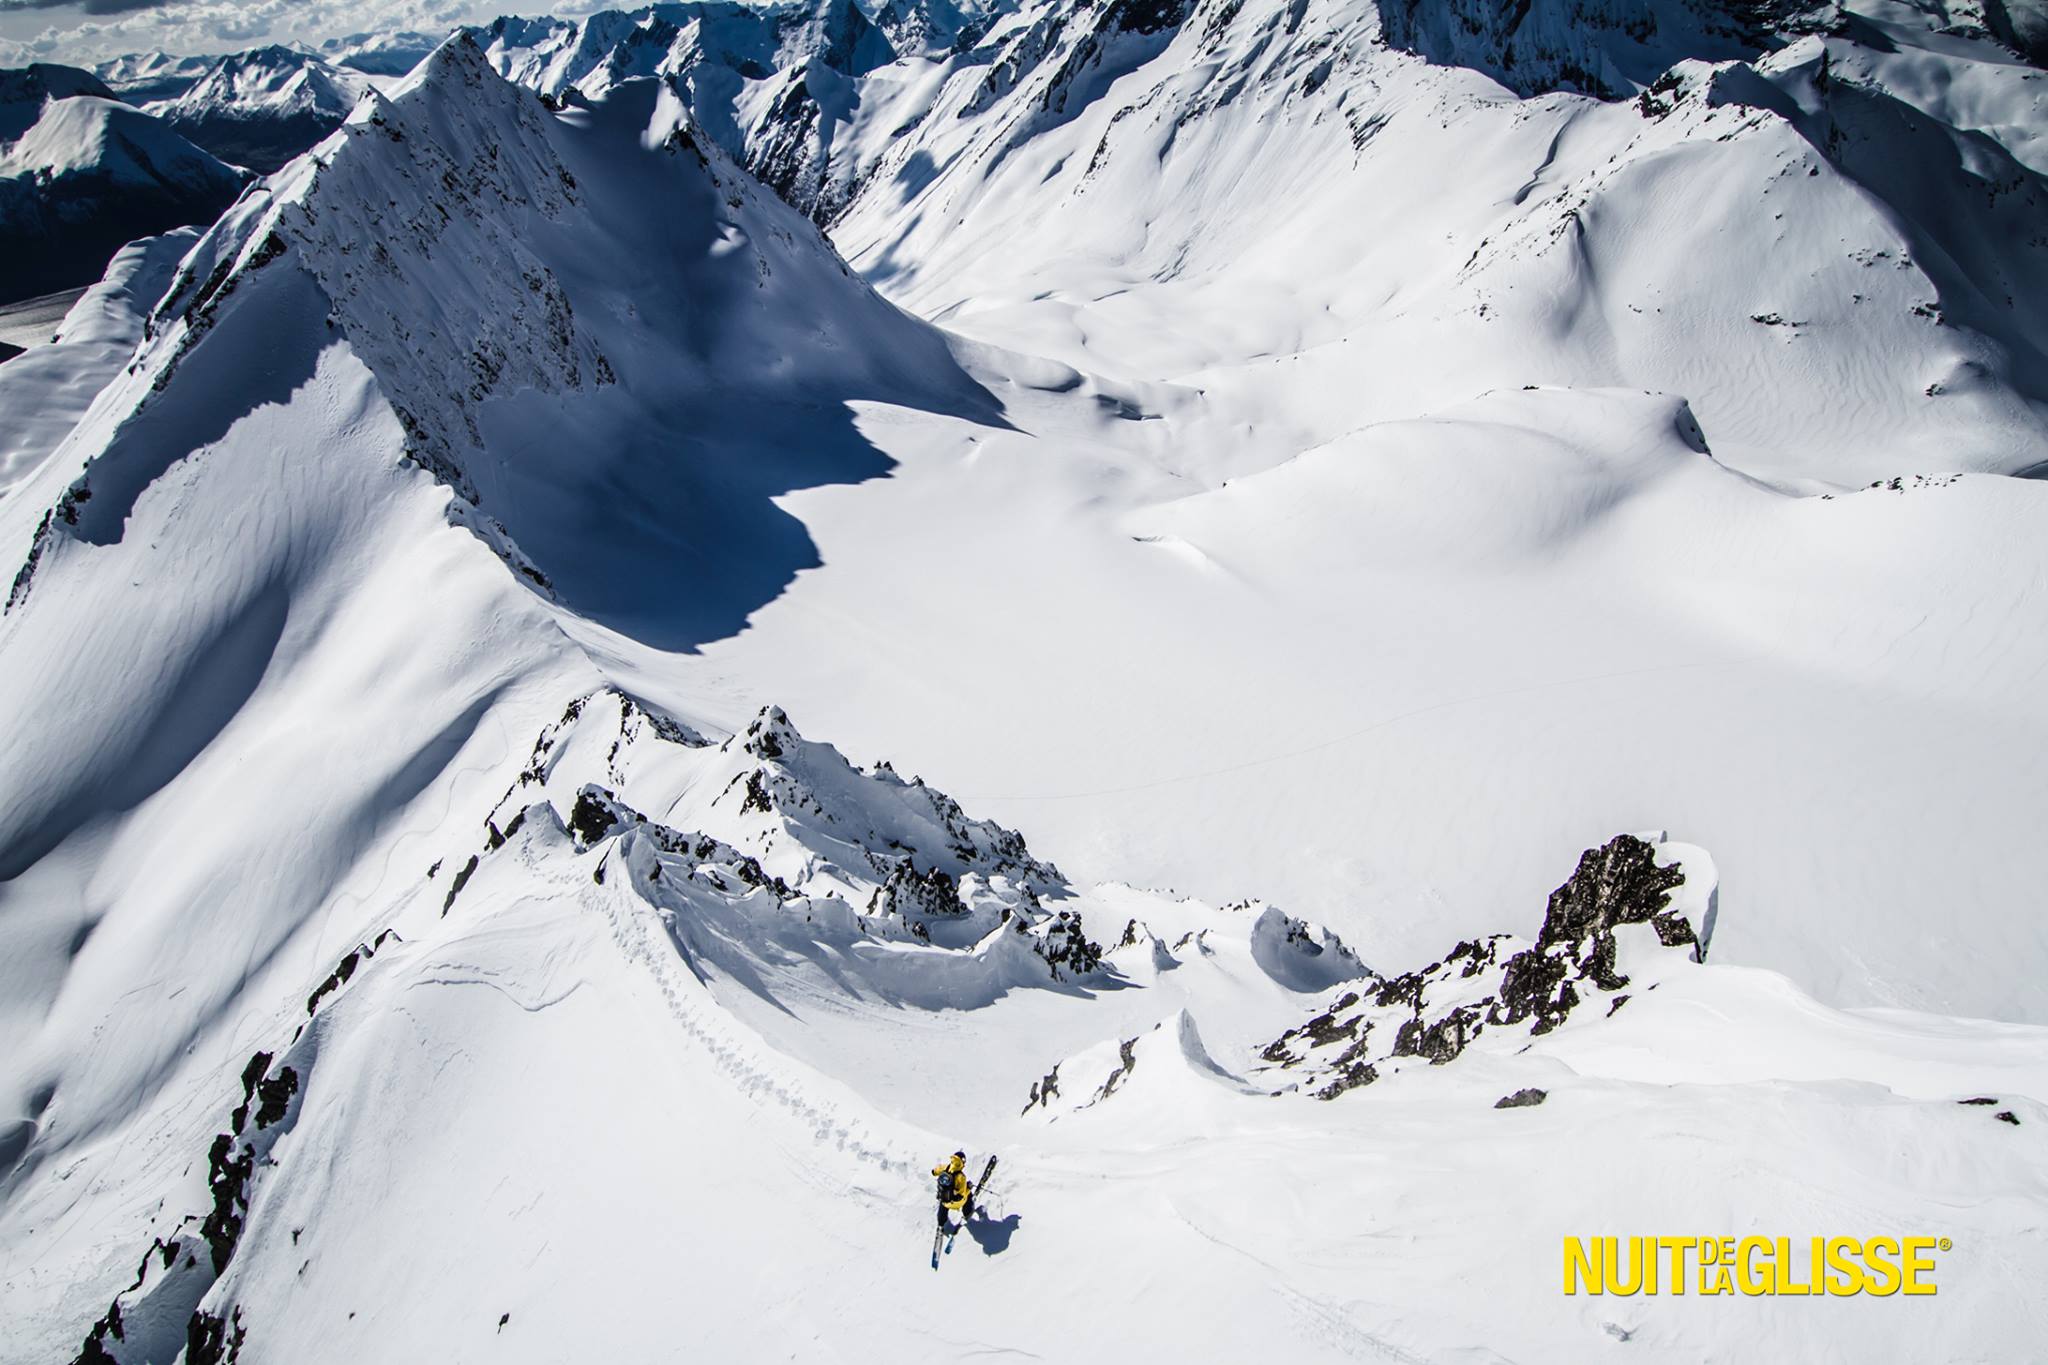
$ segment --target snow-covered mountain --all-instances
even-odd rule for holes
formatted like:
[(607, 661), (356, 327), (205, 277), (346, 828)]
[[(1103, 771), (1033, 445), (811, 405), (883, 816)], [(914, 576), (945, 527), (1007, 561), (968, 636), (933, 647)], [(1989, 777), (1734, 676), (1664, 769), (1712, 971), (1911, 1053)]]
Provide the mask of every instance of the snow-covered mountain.
[(95, 280), (124, 243), (193, 222), (209, 222), (238, 195), (245, 177), (188, 142), (163, 123), (114, 99), (105, 86), (83, 70), (42, 65), (0, 73), (0, 302), (32, 297)]
[(140, 106), (176, 98), (187, 91), (213, 68), (216, 58), (198, 55), (176, 55), (158, 51), (127, 54), (94, 64), (93, 71), (118, 97)]
[(266, 173), (275, 170), (340, 126), (370, 82), (362, 73), (329, 64), (313, 54), (279, 45), (222, 56), (177, 97), (150, 105), (149, 111), (222, 160)]
[[(0, 1362), (904, 1358), (1439, 1360), (2025, 1358), (2048, 1109), (2048, 955), (2025, 854), (2048, 786), (2035, 681), (2048, 656), (2048, 438), (2039, 383), (2041, 81), (1981, 8), (1654, 5), (1654, 32), (1601, 4), (1440, 12), (1323, 0), (973, 8), (686, 5), (465, 31), (200, 230), (129, 244), (47, 344), (0, 367), (0, 545), (17, 553), (0, 631), (0, 794)], [(1935, 1297), (1561, 1294), (1564, 1237), (1725, 1237), (1939, 1237)], [(966, 1237), (934, 1242), (929, 1167), (958, 1146), (1001, 1162)]]
[[(557, 99), (602, 89), (620, 65), (673, 71), (714, 139), (816, 217), (855, 267), (908, 309), (986, 344), (1051, 361), (1029, 383), (1090, 395), (1101, 419), (1077, 431), (1060, 416), (1036, 434), (1122, 470), (1115, 496), (978, 473), (972, 513), (937, 493), (814, 512), (848, 571), (804, 580), (706, 673), (779, 681), (817, 651), (821, 621), (860, 616), (880, 594), (903, 630), (960, 639), (965, 656), (1008, 660), (999, 673), (905, 689), (858, 629), (830, 632), (862, 664), (773, 694), (833, 730), (955, 761), (1006, 818), (1034, 826), (1092, 874), (1263, 895), (1336, 914), (1364, 888), (1388, 948), (1425, 952), (1440, 922), (1467, 936), (1495, 928), (1483, 907), (1540, 891), (1558, 847), (1671, 820), (1828, 930), (1748, 928), (1738, 950), (1850, 1000), (2038, 1017), (2027, 974), (1977, 962), (1929, 981), (1922, 908), (1947, 896), (1949, 869), (1912, 851), (1918, 841), (2020, 840), (2041, 788), (2030, 746), (2009, 744), (2017, 673), (1943, 667), (2029, 637), (2025, 532), (1989, 529), (2033, 490), (1949, 479), (2043, 467), (2041, 73), (1955, 17), (1879, 1), (1830, 15), (1794, 6), (1733, 31), (1723, 11), (1670, 5), (1655, 46), (1602, 20), (1577, 40), (1646, 83), (1628, 99), (1504, 89), (1488, 42), (1420, 57), (1389, 41), (1373, 6), (1020, 7), (968, 38), (852, 77), (839, 121), (775, 113), (772, 91), (808, 58), (731, 83), (651, 12), (479, 34), (495, 65)], [(1015, 659), (1008, 612), (975, 613), (900, 567), (908, 533), (940, 564), (1038, 562), (1027, 608), (1091, 645)], [(1866, 490), (1895, 500), (1971, 488), (1987, 510), (1916, 500), (1904, 523), (1982, 553), (1899, 558)], [(1214, 812), (1244, 806), (1290, 812), (1261, 846), (1315, 851), (1249, 860)], [(1494, 858), (1464, 859), (1454, 832), (1472, 803), (1515, 815)], [(1597, 738), (1621, 715), (1672, 747), (1666, 776)], [(1018, 753), (989, 712), (1070, 736), (1055, 754)], [(1989, 903), (2024, 902), (2027, 874), (2001, 859), (1979, 869)], [(1841, 786), (1839, 753), (1858, 752), (1899, 781)], [(831, 152), (792, 175), (769, 148), (812, 145), (828, 126)], [(1501, 598), (1445, 586), (1470, 574), (1515, 585)], [(1075, 541), (1073, 507), (1098, 509), (1096, 532)], [(1006, 569), (983, 591), (1015, 603)], [(1321, 717), (1308, 738), (1283, 718)]]
[(932, 60), (972, 47), (994, 17), (988, 8), (930, 0), (900, 0), (870, 12), (851, 0), (811, 0), (769, 8), (730, 3), (661, 4), (634, 11), (601, 11), (578, 20), (504, 18), (476, 34), (500, 73), (556, 99), (597, 97), (617, 81), (657, 73), (680, 81), (699, 125), (778, 194), (821, 221), (829, 221), (852, 191), (838, 145), (862, 98), (864, 79), (895, 68), (900, 59)]
[(446, 34), (432, 34), (406, 29), (386, 29), (335, 36), (321, 42), (317, 49), (322, 59), (333, 65), (373, 76), (403, 76), (434, 50)]
[(84, 96), (112, 100), (114, 94), (90, 73), (80, 69), (38, 62), (22, 69), (0, 71), (0, 141), (14, 142), (35, 125), (49, 102)]

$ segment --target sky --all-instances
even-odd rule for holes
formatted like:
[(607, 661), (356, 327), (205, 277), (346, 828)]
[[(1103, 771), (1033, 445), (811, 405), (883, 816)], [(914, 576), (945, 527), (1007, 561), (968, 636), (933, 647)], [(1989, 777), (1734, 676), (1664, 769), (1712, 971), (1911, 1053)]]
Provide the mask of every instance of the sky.
[(0, 66), (18, 66), (34, 60), (84, 65), (122, 53), (161, 50), (177, 53), (217, 53), (275, 42), (307, 41), (373, 30), (412, 29), (438, 34), (462, 23), (481, 22), (505, 13), (585, 13), (608, 5), (590, 0), (0, 0)]

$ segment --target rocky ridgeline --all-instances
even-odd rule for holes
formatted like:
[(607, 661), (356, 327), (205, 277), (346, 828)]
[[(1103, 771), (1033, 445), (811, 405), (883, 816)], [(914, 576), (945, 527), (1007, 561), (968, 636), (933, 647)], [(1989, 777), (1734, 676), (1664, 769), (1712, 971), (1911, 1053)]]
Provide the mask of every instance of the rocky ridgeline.
[[(727, 153), (792, 205), (823, 223), (844, 201), (845, 179), (833, 162), (834, 111), (848, 105), (853, 82), (905, 54), (943, 49), (974, 36), (951, 25), (933, 7), (908, 3), (879, 7), (873, 19), (851, 0), (817, 0), (813, 3), (755, 9), (727, 4), (690, 3), (597, 12), (576, 20), (506, 16), (471, 32), (501, 74), (561, 106), (599, 97), (621, 81), (650, 76), (667, 77)], [(770, 97), (739, 99), (740, 90), (755, 82), (769, 85)]]
[(1541, 932), (1533, 944), (1506, 934), (1460, 942), (1444, 959), (1420, 970), (1353, 983), (1338, 990), (1320, 1011), (1263, 1048), (1261, 1077), (1329, 1100), (1411, 1065), (1450, 1063), (1487, 1033), (1533, 1037), (1552, 1031), (1589, 1004), (1608, 1015), (1628, 1001), (1631, 981), (1619, 962), (1640, 951), (1678, 951), (1697, 962), (1705, 950), (1687, 914), (1668, 908), (1672, 892), (1686, 881), (1682, 867), (1659, 861), (1657, 847), (1638, 837), (1623, 835), (1584, 853), (1574, 874), (1551, 895)]
[(276, 1053), (259, 1050), (248, 1059), (239, 1076), (240, 1096), (205, 1153), (209, 1207), (181, 1218), (170, 1235), (157, 1237), (138, 1259), (135, 1276), (88, 1331), (72, 1365), (146, 1365), (179, 1359), (186, 1365), (230, 1365), (240, 1357), (248, 1329), (243, 1308), (214, 1292), (241, 1244), (258, 1180), (277, 1163), (272, 1149), (297, 1124), (318, 1051), (318, 1035), (308, 1030), (367, 961), (396, 936), (388, 930), (344, 955), (306, 1001), (307, 1018)]
[(780, 708), (766, 707), (739, 733), (719, 745), (613, 688), (578, 697), (538, 738), (517, 779), (485, 819), (480, 848), (436, 863), (428, 875), (438, 880), (451, 865), (441, 912), (452, 912), (477, 870), (524, 829), (540, 808), (564, 828), (577, 855), (599, 854), (589, 875), (602, 885), (615, 850), (667, 913), (689, 915), (697, 897), (712, 896), (718, 909), (760, 918), (764, 930), (804, 923), (823, 935), (832, 926), (871, 939), (976, 951), (1000, 929), (1026, 938), (1050, 980), (1073, 980), (1096, 972), (1103, 956), (1075, 911), (1044, 903), (1070, 894), (1058, 869), (1033, 857), (1021, 834), (967, 815), (955, 800), (917, 779), (906, 781), (885, 761), (864, 772), (827, 745), (806, 740)]
[[(1023, 90), (1018, 104), (1029, 113), (1005, 129), (1005, 144), (1019, 143), (1040, 125), (1073, 116), (1077, 99), (1164, 46), (1196, 11), (1206, 8), (1212, 25), (1227, 24), (1243, 0), (1100, 0), (997, 8), (987, 19), (969, 18), (952, 7), (904, 0), (874, 7), (873, 19), (849, 0), (816, 0), (759, 11), (724, 5), (684, 4), (595, 13), (577, 20), (507, 17), (471, 32), (501, 74), (559, 104), (598, 98), (620, 81), (651, 75), (667, 78), (692, 110), (696, 126), (772, 191), (823, 226), (837, 219), (878, 175), (878, 166), (857, 164), (839, 137), (869, 73), (907, 56), (950, 61), (964, 91), (951, 117), (976, 117)], [(894, 139), (908, 147), (917, 128), (934, 118), (944, 101), (913, 113)]]
[(855, 874), (888, 878), (902, 872), (915, 876), (918, 861), (955, 879), (973, 872), (987, 878), (1004, 877), (1038, 895), (1066, 893), (1067, 883), (1057, 868), (1033, 858), (1022, 835), (990, 821), (970, 819), (956, 801), (915, 777), (905, 782), (885, 759), (864, 774), (830, 746), (804, 740), (780, 707), (764, 708), (744, 731), (720, 750), (752, 761), (745, 772), (733, 776), (714, 804), (723, 804), (737, 794), (742, 811), (755, 810), (778, 821), (787, 837), (812, 844), (810, 824), (822, 825), (830, 840), (848, 842), (866, 865)]

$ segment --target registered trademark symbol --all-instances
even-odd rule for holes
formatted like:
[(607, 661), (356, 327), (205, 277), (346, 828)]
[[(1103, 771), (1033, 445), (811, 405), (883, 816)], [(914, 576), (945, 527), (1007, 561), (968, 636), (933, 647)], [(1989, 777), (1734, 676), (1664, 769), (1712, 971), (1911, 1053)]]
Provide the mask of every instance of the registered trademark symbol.
[(1947, 1237), (1943, 1237), (1938, 1240), (1937, 1247), (1939, 1251), (1946, 1252), (1951, 1250), (1952, 1244), (1951, 1239)]

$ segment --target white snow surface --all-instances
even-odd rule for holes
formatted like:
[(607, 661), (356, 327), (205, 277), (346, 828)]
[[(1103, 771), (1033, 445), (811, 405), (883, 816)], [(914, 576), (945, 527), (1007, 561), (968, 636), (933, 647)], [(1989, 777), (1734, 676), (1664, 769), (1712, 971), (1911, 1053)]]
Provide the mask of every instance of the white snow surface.
[[(1024, 6), (975, 39), (836, 74), (830, 152), (793, 183), (832, 186), (831, 241), (740, 167), (823, 143), (781, 121), (788, 69), (701, 89), (702, 54), (632, 54), (630, 16), (546, 28), (551, 53), (609, 34), (580, 76), (460, 35), (212, 226), (131, 245), (43, 346), (0, 367), (0, 542), (22, 555), (0, 625), (0, 1147), (0, 1363), (73, 1359), (90, 1332), (116, 1360), (191, 1360), (213, 1322), (241, 1361), (1126, 1358), (1450, 1361), (2024, 1359), (2039, 1340), (2048, 1112), (2048, 952), (2028, 850), (2048, 789), (2038, 682), (2048, 657), (2042, 290), (2041, 75), (1987, 38), (1885, 3), (1752, 55), (1689, 51), (1638, 100), (1511, 92), (1481, 70), (1388, 47), (1374, 8), (1321, 0), (1206, 1), (1161, 27), (1139, 5)], [(1935, 1298), (1563, 1297), (1563, 1236), (1945, 1236)], [(1612, 969), (1554, 1029), (1506, 1017), (1504, 963), (1544, 949), (1545, 901), (1585, 850), (1640, 831), (1705, 957), (1646, 922), (1617, 928)], [(983, 1215), (932, 1270), (929, 1166), (957, 1147), (1001, 1159)], [(1409, 1014), (1484, 1023), (1439, 1065), (1395, 1042)], [(1360, 1037), (1378, 1078), (1324, 1092)]]

